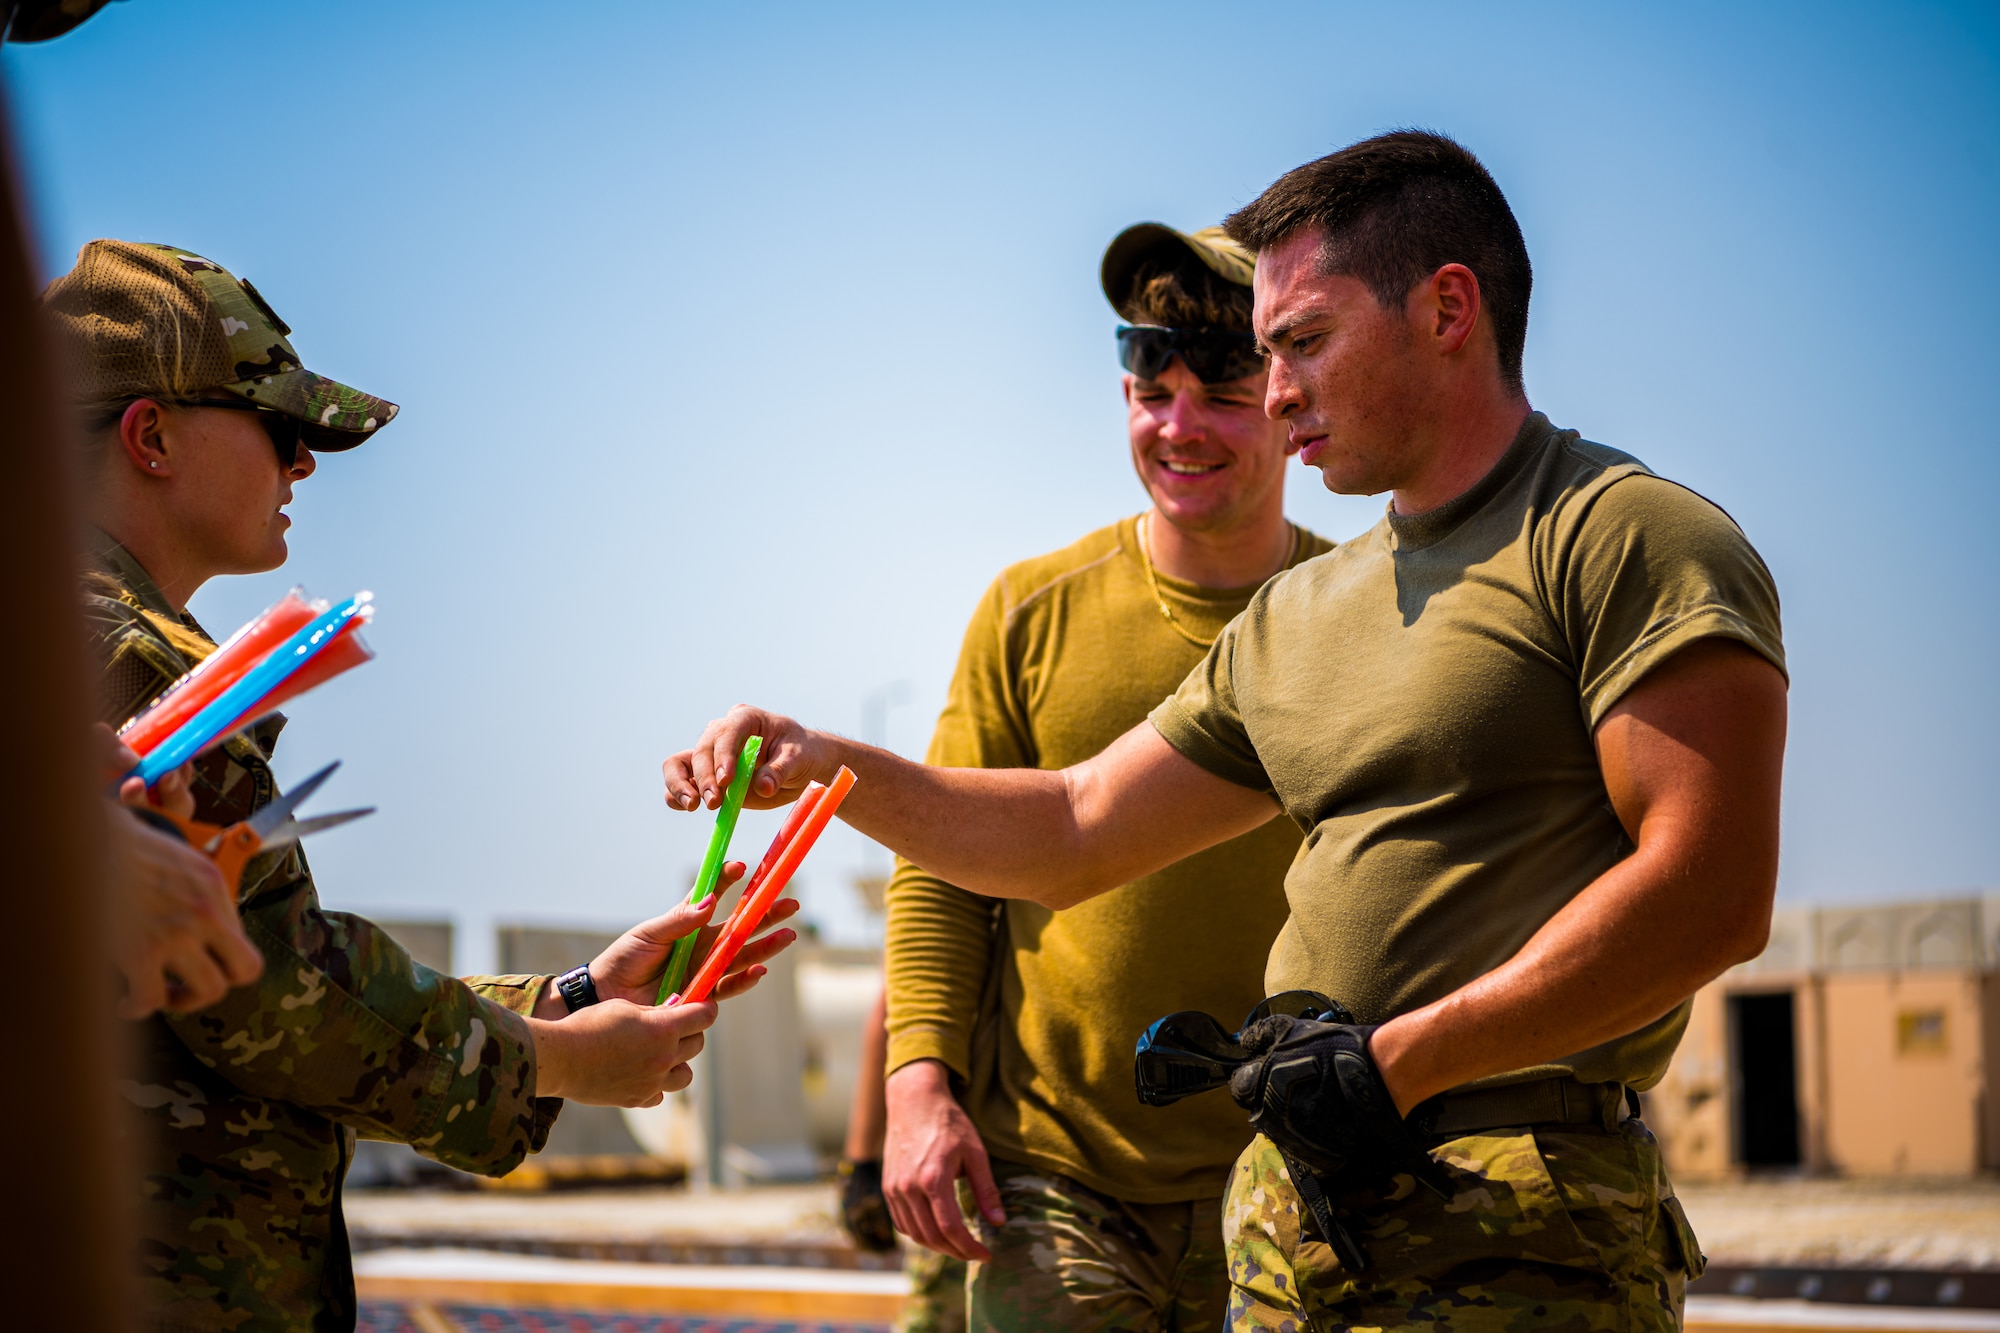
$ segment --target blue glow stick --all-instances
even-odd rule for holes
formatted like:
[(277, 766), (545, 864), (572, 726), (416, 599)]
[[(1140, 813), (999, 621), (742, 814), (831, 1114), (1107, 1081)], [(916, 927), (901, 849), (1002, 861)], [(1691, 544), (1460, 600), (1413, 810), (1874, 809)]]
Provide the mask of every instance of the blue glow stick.
[(320, 615), (299, 630), (148, 753), (126, 777), (140, 776), (149, 787), (229, 732), (256, 705), (331, 642), (340, 630), (366, 607), (371, 595), (363, 592)]

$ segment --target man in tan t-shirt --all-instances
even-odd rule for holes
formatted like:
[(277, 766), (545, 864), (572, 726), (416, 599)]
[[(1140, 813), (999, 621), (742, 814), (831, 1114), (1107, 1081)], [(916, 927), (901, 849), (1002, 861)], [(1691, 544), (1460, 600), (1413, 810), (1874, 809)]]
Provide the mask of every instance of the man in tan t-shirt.
[(1405, 130), (1368, 139), (1289, 173), (1225, 225), (1257, 254), (1255, 328), (1272, 365), (1265, 406), (1334, 491), (1392, 495), (1387, 515), (1368, 533), (1267, 583), (1168, 702), (1097, 756), (1059, 772), (928, 769), (746, 707), (715, 723), (664, 771), (671, 805), (711, 804), (744, 735), (767, 738), (752, 799), (774, 804), (847, 762), (860, 776), (841, 816), (917, 864), (970, 890), (1066, 909), (1282, 814), (1306, 835), (1285, 884), (1291, 912), (1266, 968), (1265, 988), (1320, 991), (1231, 1039), (1180, 1019), (1171, 1028), (1236, 1070), (1228, 1089), (1260, 1131), (1232, 1174), (1224, 1215), (1235, 1329), (1675, 1329), (1699, 1253), (1630, 1095), (1660, 1078), (1698, 986), (1763, 949), (1775, 886), (1786, 688), (1776, 592), (1762, 561), (1726, 513), (1629, 457), (1558, 428), (1529, 405), (1520, 375), (1531, 281), (1527, 251), (1504, 195), (1471, 153), (1440, 135)]
[[(1149, 1109), (1133, 1097), (1129, 1062), (1135, 1038), (1160, 1012), (1194, 1005), (1241, 1017), (1263, 996), (1258, 972), (1286, 915), (1282, 878), (1300, 843), (1299, 830), (1276, 821), (1059, 915), (1030, 902), (996, 903), (901, 862), (889, 886), (886, 958), (889, 1018), (885, 1192), (899, 1227), (926, 1247), (973, 1263), (964, 1295), (974, 1329), (1220, 1330), (1230, 1291), (1220, 1236), (1221, 1195), (1250, 1127), (1224, 1098)], [(1150, 222), (1123, 231), (1105, 253), (1101, 285), (1118, 314), (1131, 457), (1151, 503), (1147, 511), (1002, 571), (975, 611), (927, 759), (938, 766), (1059, 769), (1097, 753), (1168, 697), (1268, 576), (1328, 550), (1329, 544), (1284, 519), (1285, 429), (1262, 412), (1266, 375), (1250, 332), (1252, 257), (1214, 228), (1188, 235)], [(968, 1231), (956, 1190), (962, 1178), (981, 1217), (980, 1237)]]

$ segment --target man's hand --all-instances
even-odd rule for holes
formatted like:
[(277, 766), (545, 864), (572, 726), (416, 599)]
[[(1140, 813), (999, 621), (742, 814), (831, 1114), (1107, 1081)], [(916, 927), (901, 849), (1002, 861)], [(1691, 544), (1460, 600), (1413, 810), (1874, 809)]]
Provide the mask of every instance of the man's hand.
[(790, 803), (813, 780), (829, 782), (841, 763), (838, 738), (809, 730), (789, 717), (737, 704), (723, 717), (710, 722), (693, 748), (671, 755), (662, 765), (666, 803), (682, 811), (719, 808), (746, 739), (753, 734), (762, 737), (756, 773), (745, 800), (746, 808), (769, 808)]
[(1149, 722), (1141, 722), (1095, 757), (1063, 770), (929, 767), (882, 750), (804, 728), (790, 718), (740, 705), (707, 726), (695, 748), (673, 755), (662, 765), (666, 802), (680, 811), (718, 806), (746, 737), (760, 735), (764, 746), (746, 803), (759, 808), (785, 804), (812, 780), (828, 781), (844, 763), (859, 779), (839, 810), (839, 819), (958, 888), (990, 896), (1025, 898), (1055, 910), (1074, 905), (1264, 824), (1279, 812), (1274, 797), (1211, 774), (1172, 748)]
[(1239, 1033), (1239, 1042), (1253, 1057), (1233, 1072), (1228, 1085), (1233, 1099), (1250, 1114), (1251, 1127), (1305, 1165), (1328, 1177), (1335, 1189), (1357, 1186), (1404, 1169), (1448, 1199), (1451, 1191), (1385, 1087), (1367, 1046), (1373, 1026), (1279, 1013), (1259, 1020)]
[(714, 1023), (718, 1010), (715, 1002), (658, 1007), (619, 999), (588, 1006), (558, 1021), (527, 1018), (536, 1051), (536, 1097), (559, 1097), (595, 1105), (642, 1107), (658, 1105), (666, 1093), (687, 1087), (693, 1077), (688, 1064), (704, 1046), (703, 1032)]
[(883, 1170), (883, 1187), (896, 1228), (927, 1248), (965, 1260), (989, 1261), (992, 1255), (966, 1227), (957, 1192), (958, 1178), (968, 1178), (979, 1210), (996, 1227), (1006, 1220), (983, 1141), (950, 1090), (948, 1068), (936, 1060), (917, 1060), (896, 1070), (887, 1080), (888, 1123)]
[(146, 826), (126, 809), (110, 806), (104, 811), (112, 850), (110, 913), (112, 959), (125, 980), (126, 993), (119, 1006), (120, 1016), (136, 1020), (159, 1010), (185, 1014), (215, 1003), (231, 988), (256, 980), (263, 968), (263, 957), (244, 933), (226, 884), (213, 862), (180, 839)]

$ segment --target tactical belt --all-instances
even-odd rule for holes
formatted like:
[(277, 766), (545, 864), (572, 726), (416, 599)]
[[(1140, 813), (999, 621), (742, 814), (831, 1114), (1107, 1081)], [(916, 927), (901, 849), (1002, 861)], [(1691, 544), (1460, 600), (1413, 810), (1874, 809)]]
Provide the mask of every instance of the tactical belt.
[[(1432, 1145), (1459, 1137), (1501, 1129), (1532, 1129), (1543, 1126), (1570, 1125), (1614, 1129), (1629, 1115), (1638, 1115), (1638, 1095), (1620, 1083), (1585, 1083), (1569, 1076), (1555, 1076), (1506, 1086), (1442, 1095), (1427, 1137)], [(1324, 1238), (1349, 1272), (1365, 1272), (1369, 1266), (1368, 1254), (1341, 1222), (1317, 1173), (1285, 1152), (1288, 1173)]]
[(1621, 1083), (1586, 1083), (1569, 1076), (1555, 1076), (1510, 1085), (1445, 1094), (1441, 1106), (1429, 1128), (1429, 1138), (1436, 1142), (1502, 1128), (1529, 1128), (1545, 1125), (1589, 1125), (1608, 1130), (1616, 1128), (1629, 1115), (1637, 1115), (1637, 1097)]

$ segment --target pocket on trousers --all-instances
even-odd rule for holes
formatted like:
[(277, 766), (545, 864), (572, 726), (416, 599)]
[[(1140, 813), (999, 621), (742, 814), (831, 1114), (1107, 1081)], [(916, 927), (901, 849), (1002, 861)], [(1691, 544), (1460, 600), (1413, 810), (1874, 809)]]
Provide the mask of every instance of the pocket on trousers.
[(1664, 1223), (1678, 1250), (1681, 1263), (1689, 1282), (1699, 1279), (1705, 1271), (1707, 1261), (1681, 1203), (1676, 1196), (1669, 1195), (1662, 1200), (1661, 1207)]
[[(1533, 1134), (1470, 1136), (1443, 1144), (1432, 1155), (1446, 1167), (1458, 1188), (1442, 1209), (1451, 1222), (1437, 1239), (1440, 1249), (1464, 1248), (1464, 1259), (1506, 1257), (1577, 1268), (1600, 1269), (1600, 1259), (1576, 1226)], [(1431, 1197), (1419, 1188), (1414, 1195)]]

